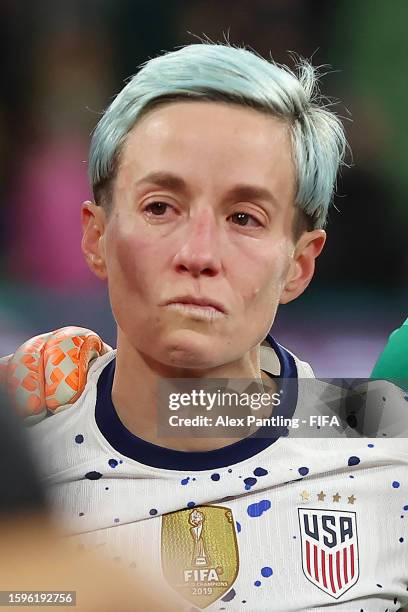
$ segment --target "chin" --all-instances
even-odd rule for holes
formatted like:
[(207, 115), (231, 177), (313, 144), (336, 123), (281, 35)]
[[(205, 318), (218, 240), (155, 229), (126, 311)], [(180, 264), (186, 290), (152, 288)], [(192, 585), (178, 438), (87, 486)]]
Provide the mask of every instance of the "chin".
[(181, 330), (171, 334), (170, 337), (161, 342), (160, 361), (170, 366), (192, 369), (197, 368), (207, 369), (220, 366), (220, 350), (217, 350), (218, 342), (214, 341), (213, 337), (206, 337), (202, 333), (198, 333), (190, 330)]

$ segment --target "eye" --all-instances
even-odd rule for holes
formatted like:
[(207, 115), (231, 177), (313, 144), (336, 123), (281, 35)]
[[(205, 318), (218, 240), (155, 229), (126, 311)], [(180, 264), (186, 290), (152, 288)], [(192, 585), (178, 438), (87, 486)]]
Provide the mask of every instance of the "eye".
[(170, 205), (164, 202), (160, 201), (156, 201), (150, 203), (146, 206), (144, 210), (150, 212), (154, 216), (162, 216)]
[(232, 214), (230, 218), (232, 219), (236, 219), (236, 224), (237, 224), (243, 227), (247, 227), (248, 225), (247, 221), (252, 219), (252, 222), (255, 222), (255, 227), (258, 227), (263, 225), (252, 215), (248, 213), (244, 212), (237, 212), (233, 214)]

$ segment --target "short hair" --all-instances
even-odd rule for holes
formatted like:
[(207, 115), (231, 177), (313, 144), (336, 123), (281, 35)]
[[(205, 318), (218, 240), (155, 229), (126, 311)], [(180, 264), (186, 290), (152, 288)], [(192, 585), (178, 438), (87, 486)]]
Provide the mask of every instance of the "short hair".
[(95, 200), (110, 210), (112, 197), (112, 186), (117, 170), (119, 156), (127, 136), (140, 117), (159, 104), (180, 100), (223, 102), (252, 108), (284, 120), (289, 125), (293, 149), (292, 153), (296, 172), (296, 204), (306, 217), (310, 228), (321, 228), (325, 226), (336, 183), (337, 173), (344, 160), (347, 144), (342, 122), (328, 107), (328, 101), (319, 92), (317, 70), (306, 59), (299, 60), (296, 73), (286, 67), (267, 60), (248, 49), (234, 47), (229, 44), (204, 43), (192, 44), (156, 57), (145, 62), (109, 106), (98, 123), (92, 137), (89, 161), (89, 174)]

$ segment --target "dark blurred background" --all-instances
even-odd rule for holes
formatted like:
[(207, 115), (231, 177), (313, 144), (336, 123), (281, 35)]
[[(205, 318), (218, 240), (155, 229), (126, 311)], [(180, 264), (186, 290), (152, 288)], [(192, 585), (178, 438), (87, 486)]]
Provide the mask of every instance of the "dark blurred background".
[(312, 59), (315, 65), (331, 64), (332, 72), (323, 77), (322, 92), (341, 101), (334, 108), (343, 118), (353, 153), (353, 166), (343, 170), (329, 222), (327, 247), (318, 262), (315, 279), (302, 298), (280, 308), (274, 330), (276, 339), (313, 365), (318, 376), (367, 376), (391, 332), (408, 316), (407, 234), (408, 82), (406, 77), (408, 2), (402, 0), (387, 3), (382, 0), (222, 0), (54, 0), (26, 1), (2, 0), (0, 6), (0, 37), (2, 88), (0, 103), (0, 204), (0, 356), (13, 351), (25, 338), (65, 325), (81, 325), (98, 331), (108, 343), (115, 344), (115, 330), (105, 287), (88, 272), (80, 250), (80, 203), (91, 196), (86, 176), (90, 134), (103, 110), (142, 61), (177, 46), (196, 42), (195, 35), (247, 45), (263, 55), (293, 66), (288, 50)]

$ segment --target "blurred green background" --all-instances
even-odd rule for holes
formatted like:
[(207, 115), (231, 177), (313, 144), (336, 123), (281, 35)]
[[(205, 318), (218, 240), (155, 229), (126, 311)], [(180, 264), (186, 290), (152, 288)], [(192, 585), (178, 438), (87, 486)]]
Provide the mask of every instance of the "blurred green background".
[(333, 107), (343, 118), (353, 154), (352, 167), (343, 169), (329, 223), (327, 248), (318, 261), (315, 279), (303, 297), (279, 310), (273, 333), (277, 340), (311, 363), (319, 376), (367, 376), (390, 333), (408, 316), (407, 248), (405, 238), (408, 219), (407, 193), (408, 131), (408, 82), (406, 77), (408, 2), (401, 0), (388, 3), (378, 0), (289, 0), (188, 0), (86, 0), (21, 2), (2, 0), (0, 7), (0, 39), (3, 83), (0, 105), (1, 214), (0, 219), (0, 355), (13, 351), (27, 337), (65, 325), (81, 325), (98, 331), (108, 343), (115, 344), (115, 330), (105, 287), (89, 274), (80, 251), (80, 203), (90, 196), (86, 173), (90, 134), (103, 110), (123, 85), (125, 79), (135, 73), (140, 63), (161, 52), (196, 41), (195, 35), (218, 41), (228, 36), (231, 43), (251, 47), (264, 56), (293, 66), (289, 50), (311, 59), (315, 65), (331, 65), (331, 70), (322, 80), (323, 93), (340, 101)]

